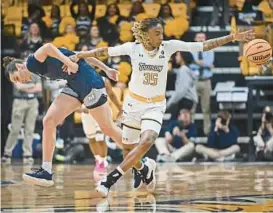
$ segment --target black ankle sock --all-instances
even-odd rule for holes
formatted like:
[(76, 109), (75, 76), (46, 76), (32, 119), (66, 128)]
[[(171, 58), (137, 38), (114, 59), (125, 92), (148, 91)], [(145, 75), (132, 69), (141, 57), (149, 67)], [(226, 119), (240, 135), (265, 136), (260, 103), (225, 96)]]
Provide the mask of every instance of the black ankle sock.
[(107, 178), (106, 182), (102, 182), (102, 184), (108, 188), (109, 188), (114, 184), (116, 183), (118, 179), (122, 177), (122, 174), (116, 169), (113, 171), (108, 175), (107, 174)]
[(140, 170), (138, 170), (143, 177), (147, 177), (146, 176), (148, 172), (148, 168), (147, 165), (144, 164), (143, 168)]

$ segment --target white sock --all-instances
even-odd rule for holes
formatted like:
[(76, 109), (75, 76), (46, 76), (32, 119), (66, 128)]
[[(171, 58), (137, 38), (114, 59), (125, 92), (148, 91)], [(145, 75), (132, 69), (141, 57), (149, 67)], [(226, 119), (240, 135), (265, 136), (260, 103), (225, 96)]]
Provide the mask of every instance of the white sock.
[(95, 157), (98, 161), (100, 163), (104, 162), (105, 164), (106, 160), (106, 157), (102, 157), (98, 155), (95, 155), (98, 157)]
[(125, 172), (120, 168), (120, 167), (119, 165), (116, 169), (117, 169), (123, 176)]
[(42, 168), (48, 172), (48, 173), (52, 174), (52, 162), (43, 162), (42, 164)]
[(98, 155), (94, 155), (95, 159), (99, 161), (100, 156)]

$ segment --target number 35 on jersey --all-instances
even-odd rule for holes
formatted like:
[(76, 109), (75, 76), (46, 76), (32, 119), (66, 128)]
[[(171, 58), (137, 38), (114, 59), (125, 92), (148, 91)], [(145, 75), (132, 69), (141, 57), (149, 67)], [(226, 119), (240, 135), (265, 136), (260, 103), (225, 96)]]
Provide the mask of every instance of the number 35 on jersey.
[(144, 77), (143, 84), (146, 85), (156, 86), (158, 82), (158, 73), (149, 72), (145, 72), (144, 75)]

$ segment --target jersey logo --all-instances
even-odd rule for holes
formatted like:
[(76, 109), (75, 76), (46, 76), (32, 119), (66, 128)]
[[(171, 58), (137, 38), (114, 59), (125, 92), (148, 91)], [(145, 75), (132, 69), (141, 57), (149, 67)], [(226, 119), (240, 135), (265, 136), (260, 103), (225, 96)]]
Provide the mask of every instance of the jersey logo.
[(139, 54), (139, 57), (143, 57), (143, 54)]
[(139, 71), (154, 71), (161, 72), (163, 68), (163, 65), (151, 65), (143, 63), (139, 63)]
[(165, 58), (163, 49), (160, 54), (159, 59), (164, 58)]
[(94, 93), (90, 94), (87, 98), (89, 102), (90, 100), (90, 102), (94, 100), (95, 100), (96, 97)]

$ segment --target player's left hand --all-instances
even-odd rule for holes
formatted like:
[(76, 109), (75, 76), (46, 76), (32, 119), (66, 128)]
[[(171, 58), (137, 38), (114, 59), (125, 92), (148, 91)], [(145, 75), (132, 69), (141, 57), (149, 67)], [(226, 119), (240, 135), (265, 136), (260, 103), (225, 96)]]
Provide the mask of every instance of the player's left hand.
[(255, 33), (253, 29), (250, 30), (242, 32), (241, 33), (239, 29), (236, 33), (232, 34), (234, 35), (234, 40), (237, 41), (243, 41), (248, 42), (254, 39), (255, 39)]
[(119, 74), (117, 70), (110, 68), (105, 71), (105, 72), (107, 76), (111, 79), (115, 81), (118, 81), (118, 78)]

